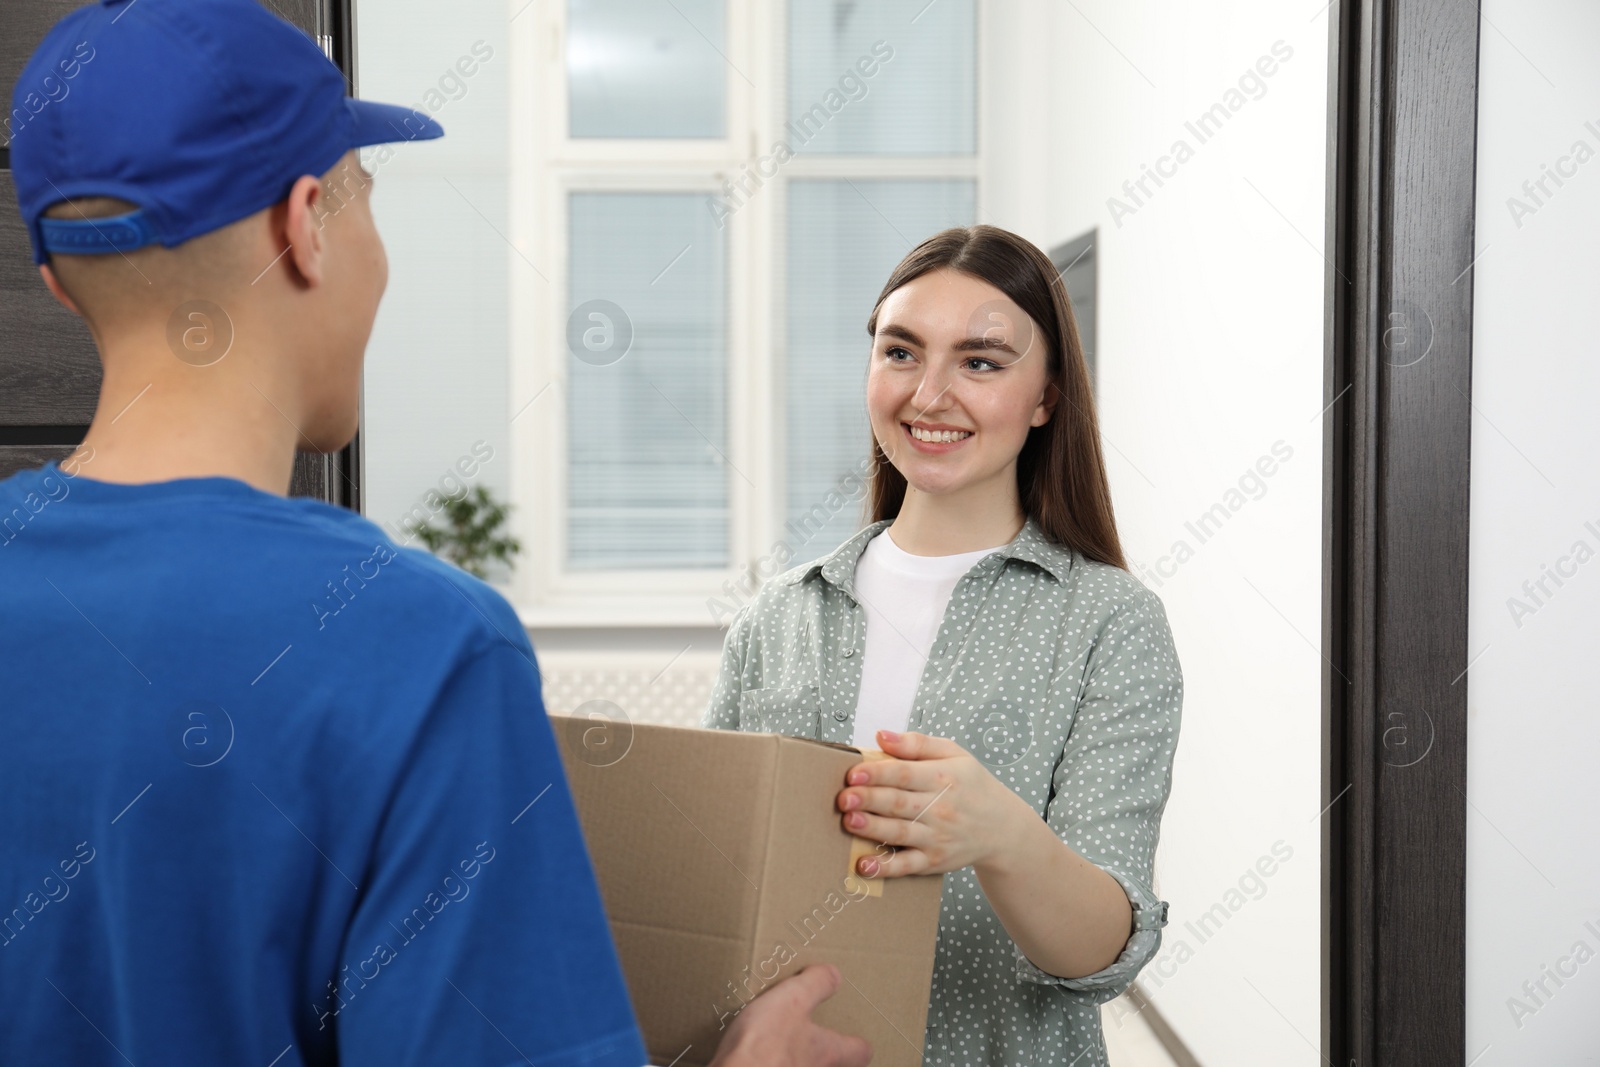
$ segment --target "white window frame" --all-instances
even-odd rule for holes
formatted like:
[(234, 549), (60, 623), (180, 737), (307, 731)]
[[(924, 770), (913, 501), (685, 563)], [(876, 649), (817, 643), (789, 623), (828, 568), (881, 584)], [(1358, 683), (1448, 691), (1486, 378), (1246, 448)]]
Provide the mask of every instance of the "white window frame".
[[(982, 218), (984, 123), (978, 106), (976, 153), (969, 157), (795, 156), (726, 219), (728, 410), (725, 414), (730, 566), (713, 570), (570, 570), (565, 567), (567, 526), (566, 315), (568, 196), (575, 191), (702, 192), (712, 196), (778, 140), (785, 120), (787, 73), (787, 4), (765, 0), (727, 0), (725, 28), (727, 136), (720, 139), (572, 139), (567, 134), (566, 0), (536, 0), (511, 24), (510, 191), (510, 395), (513, 527), (524, 544), (523, 563), (514, 574), (512, 596), (524, 624), (537, 627), (704, 626), (719, 622), (709, 605), (752, 585), (751, 571), (779, 541), (785, 517), (784, 469), (787, 434), (781, 387), (785, 345), (786, 187), (795, 178), (959, 178), (974, 181)], [(975, 41), (978, 105), (982, 102), (986, 56)], [(982, 27), (984, 4), (978, 0), (978, 28)]]

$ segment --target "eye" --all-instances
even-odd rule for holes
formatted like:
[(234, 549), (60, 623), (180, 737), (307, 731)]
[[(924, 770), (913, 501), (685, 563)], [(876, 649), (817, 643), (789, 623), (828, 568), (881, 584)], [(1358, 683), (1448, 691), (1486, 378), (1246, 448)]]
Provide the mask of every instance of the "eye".
[(889, 346), (884, 353), (884, 358), (890, 362), (903, 362), (915, 358), (914, 354), (904, 347), (898, 346)]
[(962, 361), (966, 369), (980, 372), (995, 371), (1003, 368), (1000, 364), (987, 358), (974, 356)]

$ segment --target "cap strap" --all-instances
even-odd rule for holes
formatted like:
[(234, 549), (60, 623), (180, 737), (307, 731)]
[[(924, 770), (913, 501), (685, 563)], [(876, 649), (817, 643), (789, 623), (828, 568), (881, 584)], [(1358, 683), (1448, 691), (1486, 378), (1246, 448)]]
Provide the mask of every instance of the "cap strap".
[(150, 219), (142, 209), (122, 216), (93, 219), (64, 219), (45, 217), (39, 220), (44, 251), (70, 254), (97, 254), (132, 250), (154, 243), (158, 238)]

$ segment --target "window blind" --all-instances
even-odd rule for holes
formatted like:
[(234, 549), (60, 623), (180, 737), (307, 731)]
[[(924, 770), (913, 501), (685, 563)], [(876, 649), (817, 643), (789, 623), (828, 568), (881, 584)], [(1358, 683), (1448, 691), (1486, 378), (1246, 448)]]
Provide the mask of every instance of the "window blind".
[(786, 138), (795, 152), (834, 155), (972, 155), (976, 148), (976, 0), (831, 0), (793, 0), (789, 5), (789, 60)]
[(701, 193), (574, 192), (569, 200), (568, 459), (567, 563), (573, 570), (715, 568), (728, 565), (729, 509), (726, 456), (726, 250)]

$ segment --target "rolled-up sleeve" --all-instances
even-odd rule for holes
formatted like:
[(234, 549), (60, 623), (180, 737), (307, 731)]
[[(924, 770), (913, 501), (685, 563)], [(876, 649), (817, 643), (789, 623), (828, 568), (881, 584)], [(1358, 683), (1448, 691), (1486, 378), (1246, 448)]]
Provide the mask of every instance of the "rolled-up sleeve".
[(1181, 721), (1182, 674), (1164, 609), (1156, 594), (1143, 589), (1107, 619), (1086, 661), (1072, 725), (1055, 771), (1046, 821), (1070, 848), (1111, 875), (1124, 888), (1134, 912), (1133, 930), (1120, 956), (1103, 970), (1077, 978), (1061, 978), (1039, 969), (1014, 945), (1019, 978), (1077, 993), (1099, 1004), (1122, 993), (1159, 948), (1167, 907), (1152, 891), (1153, 866), (1161, 816), (1170, 792), (1172, 764)]

